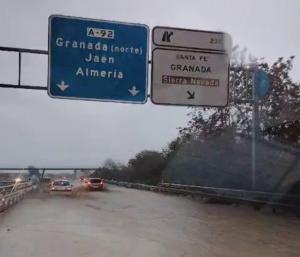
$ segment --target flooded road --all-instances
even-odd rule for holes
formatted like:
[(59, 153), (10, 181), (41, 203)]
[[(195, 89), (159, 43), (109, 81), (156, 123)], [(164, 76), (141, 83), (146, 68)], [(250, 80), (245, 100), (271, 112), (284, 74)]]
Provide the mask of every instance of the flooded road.
[(29, 195), (25, 200), (6, 212), (0, 215), (0, 256), (15, 257), (82, 257), (86, 256), (93, 257), (105, 256), (118, 257), (128, 256), (133, 257), (149, 256), (174, 257), (203, 256), (208, 257), (252, 257), (256, 256), (289, 257), (300, 257), (300, 221), (293, 217), (286, 217), (279, 215), (273, 215), (269, 212), (258, 212), (246, 206), (238, 208), (230, 205), (208, 204), (186, 198), (124, 188), (109, 186), (107, 191), (99, 192), (79, 193), (75, 196), (51, 195)]

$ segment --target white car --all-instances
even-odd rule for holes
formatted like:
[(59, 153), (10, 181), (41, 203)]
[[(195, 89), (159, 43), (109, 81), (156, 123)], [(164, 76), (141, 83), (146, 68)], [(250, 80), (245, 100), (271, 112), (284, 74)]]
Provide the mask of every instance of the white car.
[(72, 190), (72, 186), (70, 182), (71, 181), (65, 180), (55, 180), (51, 183), (50, 187), (50, 191), (56, 191), (71, 192)]

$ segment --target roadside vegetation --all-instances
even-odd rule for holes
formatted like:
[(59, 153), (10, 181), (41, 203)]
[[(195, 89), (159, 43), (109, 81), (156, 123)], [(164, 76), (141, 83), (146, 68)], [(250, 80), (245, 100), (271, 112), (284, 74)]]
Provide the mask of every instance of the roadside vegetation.
[[(190, 118), (187, 125), (178, 129), (178, 136), (163, 149), (159, 152), (155, 151), (145, 150), (138, 153), (124, 165), (109, 159), (91, 176), (99, 176), (109, 179), (155, 185), (161, 182), (165, 182), (244, 189), (251, 189), (251, 151), (252, 117), (253, 103), (246, 100), (252, 97), (252, 82), (246, 69), (255, 63), (258, 68), (266, 72), (270, 79), (270, 88), (266, 96), (260, 98), (257, 103), (258, 116), (257, 121), (257, 174), (258, 178), (257, 190), (262, 191), (299, 193), (300, 169), (298, 149), (300, 145), (300, 124), (299, 120), (300, 108), (300, 83), (293, 81), (291, 74), (293, 65), (294, 55), (286, 59), (281, 57), (271, 65), (261, 59), (254, 58), (236, 46), (233, 50), (231, 66), (236, 70), (230, 72), (230, 92), (228, 106), (224, 108), (208, 108), (192, 107), (188, 114)], [(280, 161), (287, 165), (280, 165)]]

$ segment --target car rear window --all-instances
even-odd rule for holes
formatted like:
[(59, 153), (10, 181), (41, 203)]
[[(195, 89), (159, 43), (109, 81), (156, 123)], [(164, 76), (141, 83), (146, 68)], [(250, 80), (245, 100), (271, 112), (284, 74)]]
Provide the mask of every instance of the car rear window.
[(100, 183), (101, 181), (101, 179), (90, 179), (91, 183)]
[(53, 184), (53, 185), (58, 186), (69, 186), (70, 184), (70, 182), (66, 181), (55, 181)]

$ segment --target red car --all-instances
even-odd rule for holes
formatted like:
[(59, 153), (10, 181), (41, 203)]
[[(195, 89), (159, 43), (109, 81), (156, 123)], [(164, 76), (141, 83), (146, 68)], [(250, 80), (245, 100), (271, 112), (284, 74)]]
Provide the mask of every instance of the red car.
[(104, 189), (104, 179), (98, 178), (85, 178), (84, 183), (85, 188), (89, 189), (90, 190), (100, 190), (100, 191)]

